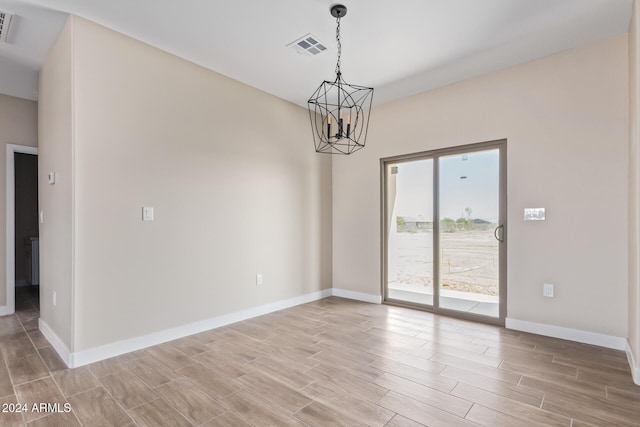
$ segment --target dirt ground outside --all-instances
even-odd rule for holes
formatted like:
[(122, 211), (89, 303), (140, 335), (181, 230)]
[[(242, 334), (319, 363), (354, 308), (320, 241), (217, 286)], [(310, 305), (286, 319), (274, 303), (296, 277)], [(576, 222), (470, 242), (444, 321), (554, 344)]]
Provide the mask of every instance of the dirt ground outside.
[[(440, 271), (441, 275), (442, 289), (494, 296), (498, 295), (499, 245), (493, 234), (493, 228), (485, 230), (463, 230), (441, 233)], [(396, 258), (395, 262), (397, 277), (388, 284), (392, 289), (394, 284), (411, 285), (421, 289), (416, 292), (427, 293), (433, 293), (433, 230), (420, 230), (416, 232), (397, 232)]]

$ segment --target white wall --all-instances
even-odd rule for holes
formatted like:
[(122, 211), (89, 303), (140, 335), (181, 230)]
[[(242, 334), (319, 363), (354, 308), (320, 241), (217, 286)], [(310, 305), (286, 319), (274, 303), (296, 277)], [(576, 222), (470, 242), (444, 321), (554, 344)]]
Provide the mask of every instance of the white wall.
[(0, 273), (0, 307), (7, 305), (6, 296), (6, 193), (6, 144), (12, 144), (30, 146), (37, 146), (38, 136), (38, 127), (37, 106), (36, 102), (0, 94)]
[[(40, 73), (40, 94), (38, 106), (39, 122), (39, 208), (44, 212), (44, 223), (40, 224), (40, 317), (53, 331), (69, 349), (73, 347), (73, 277), (72, 273), (73, 253), (72, 241), (73, 235), (73, 145), (72, 110), (73, 103), (72, 90), (72, 46), (73, 22), (68, 20)], [(48, 185), (47, 175), (51, 171), (56, 173), (56, 185)], [(53, 295), (55, 291), (57, 304), (53, 305)]]
[(640, 31), (640, 6), (636, 0), (634, 5), (629, 36), (629, 47), (630, 115), (629, 120), (630, 130), (629, 153), (629, 278), (629, 287), (628, 302), (629, 316), (628, 333), (632, 362), (635, 366), (635, 381), (640, 385)]
[[(333, 286), (380, 296), (380, 193), (379, 158), (504, 138), (508, 138), (508, 317), (622, 337), (627, 336), (627, 211), (628, 91), (627, 34), (611, 39), (380, 106), (372, 111), (367, 147), (353, 156), (333, 160)], [(524, 207), (546, 207), (546, 222), (523, 222)], [(556, 284), (556, 297), (551, 299), (541, 297), (544, 282)]]
[[(74, 353), (253, 307), (331, 288), (331, 158), (314, 153), (306, 110), (80, 18), (72, 16), (73, 92), (74, 225), (73, 292), (74, 316)], [(155, 207), (155, 222), (141, 220), (142, 205)], [(256, 286), (255, 273), (263, 273), (264, 285)]]
[(29, 67), (6, 60), (0, 62), (0, 93), (16, 97), (32, 100), (37, 100), (38, 95), (36, 91), (39, 77), (37, 69), (33, 69)]

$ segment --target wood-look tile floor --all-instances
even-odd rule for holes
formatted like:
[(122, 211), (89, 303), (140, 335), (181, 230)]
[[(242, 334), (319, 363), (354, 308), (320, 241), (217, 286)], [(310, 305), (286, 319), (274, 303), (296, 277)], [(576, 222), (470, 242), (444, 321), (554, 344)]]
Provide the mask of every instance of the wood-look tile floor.
[(461, 426), (470, 425), (503, 426), (561, 425), (566, 426), (640, 426), (640, 387), (633, 384), (624, 352), (512, 331), (503, 328), (463, 321), (391, 306), (366, 304), (337, 298), (328, 298), (71, 370), (65, 368), (33, 324), (34, 309), (20, 310), (16, 315), (0, 318), (0, 402), (45, 402), (71, 405), (72, 413), (0, 414), (0, 425), (5, 426), (222, 426)]

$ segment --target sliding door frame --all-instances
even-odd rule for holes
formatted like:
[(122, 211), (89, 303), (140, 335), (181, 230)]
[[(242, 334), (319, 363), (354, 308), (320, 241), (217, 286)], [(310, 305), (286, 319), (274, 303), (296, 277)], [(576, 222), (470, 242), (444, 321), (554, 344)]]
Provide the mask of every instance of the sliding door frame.
[[(380, 159), (381, 241), (381, 292), (384, 304), (402, 306), (470, 320), (500, 325), (504, 325), (507, 308), (507, 191), (507, 139), (502, 139), (459, 146), (390, 157)], [(498, 224), (503, 226), (502, 231), (502, 241), (499, 246), (499, 314), (498, 318), (448, 309), (439, 308), (440, 286), (440, 266), (438, 260), (440, 255), (439, 222), (439, 158), (445, 156), (492, 150), (499, 149), (499, 211)], [(387, 208), (387, 165), (426, 159), (433, 159), (433, 276), (434, 286), (433, 305), (428, 305), (392, 299), (388, 295), (388, 235), (387, 228), (390, 213)]]

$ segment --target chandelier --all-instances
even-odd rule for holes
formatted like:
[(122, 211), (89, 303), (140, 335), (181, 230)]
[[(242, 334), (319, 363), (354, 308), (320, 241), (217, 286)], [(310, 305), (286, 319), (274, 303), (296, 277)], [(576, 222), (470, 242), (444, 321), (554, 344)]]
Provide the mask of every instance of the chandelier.
[(336, 18), (337, 61), (335, 70), (336, 76), (334, 81), (324, 81), (313, 94), (308, 101), (308, 106), (316, 152), (332, 154), (350, 154), (364, 147), (366, 140), (374, 88), (348, 84), (343, 78), (340, 67), (341, 55), (340, 20), (347, 14), (347, 8), (341, 4), (330, 7), (331, 15)]

